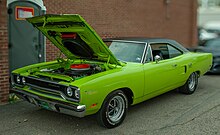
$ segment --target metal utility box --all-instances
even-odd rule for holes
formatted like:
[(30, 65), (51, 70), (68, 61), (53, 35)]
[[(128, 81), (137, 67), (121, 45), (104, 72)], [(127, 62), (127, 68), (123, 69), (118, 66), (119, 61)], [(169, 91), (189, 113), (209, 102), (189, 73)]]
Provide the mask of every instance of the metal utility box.
[(18, 68), (28, 65), (45, 61), (45, 39), (43, 35), (35, 28), (24, 19), (27, 18), (40, 15), (45, 14), (46, 10), (42, 0), (8, 0), (7, 2), (8, 14), (8, 19), (9, 51), (9, 62), (10, 72), (15, 69)]

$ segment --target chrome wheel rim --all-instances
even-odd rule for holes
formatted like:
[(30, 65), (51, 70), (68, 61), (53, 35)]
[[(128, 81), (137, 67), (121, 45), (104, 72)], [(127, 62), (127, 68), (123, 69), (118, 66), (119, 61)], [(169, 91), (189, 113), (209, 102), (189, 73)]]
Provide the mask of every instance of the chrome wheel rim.
[(189, 89), (190, 91), (194, 91), (194, 90), (196, 83), (196, 74), (194, 73), (190, 75), (188, 82)]
[(125, 102), (123, 98), (124, 97), (118, 96), (114, 96), (116, 97), (113, 97), (110, 101), (108, 105), (107, 114), (107, 116), (111, 122), (116, 123), (121, 119), (125, 111)]

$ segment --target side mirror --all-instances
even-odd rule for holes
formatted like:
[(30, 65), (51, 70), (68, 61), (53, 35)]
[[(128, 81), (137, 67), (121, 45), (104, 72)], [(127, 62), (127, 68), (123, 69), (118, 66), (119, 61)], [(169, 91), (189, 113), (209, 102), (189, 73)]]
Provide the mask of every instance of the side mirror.
[(156, 63), (160, 63), (159, 62), (161, 59), (162, 58), (158, 55), (157, 54), (154, 58)]

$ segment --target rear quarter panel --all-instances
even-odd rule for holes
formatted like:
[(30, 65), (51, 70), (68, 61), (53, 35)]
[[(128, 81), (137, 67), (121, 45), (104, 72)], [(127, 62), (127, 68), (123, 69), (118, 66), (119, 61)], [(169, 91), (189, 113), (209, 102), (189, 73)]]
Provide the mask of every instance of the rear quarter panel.
[(212, 54), (210, 53), (191, 53), (193, 61), (192, 65), (192, 69), (193, 71), (191, 72), (199, 71), (199, 74), (200, 76), (205, 74), (208, 70), (209, 71), (212, 65)]

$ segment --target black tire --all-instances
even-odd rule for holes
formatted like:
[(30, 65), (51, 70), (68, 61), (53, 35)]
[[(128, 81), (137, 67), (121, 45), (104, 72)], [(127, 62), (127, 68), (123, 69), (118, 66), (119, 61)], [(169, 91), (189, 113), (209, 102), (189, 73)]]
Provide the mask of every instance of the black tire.
[(105, 127), (108, 128), (113, 128), (118, 126), (122, 123), (126, 116), (128, 108), (128, 101), (126, 95), (120, 89), (109, 94), (104, 101), (101, 108), (97, 114), (97, 120), (100, 125)]
[(193, 72), (189, 77), (187, 81), (184, 85), (179, 88), (179, 92), (186, 94), (190, 94), (194, 93), (197, 87), (198, 83), (198, 74), (195, 72)]

